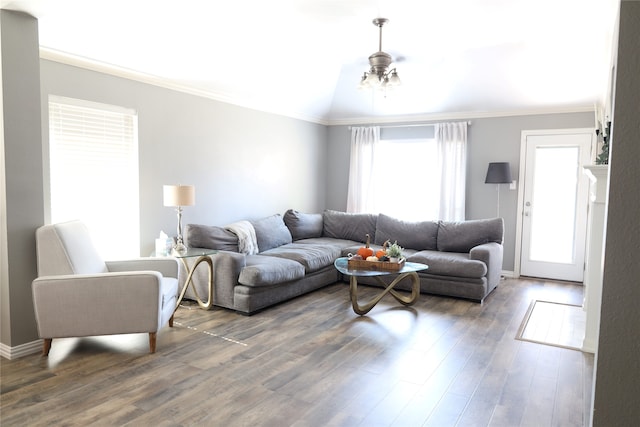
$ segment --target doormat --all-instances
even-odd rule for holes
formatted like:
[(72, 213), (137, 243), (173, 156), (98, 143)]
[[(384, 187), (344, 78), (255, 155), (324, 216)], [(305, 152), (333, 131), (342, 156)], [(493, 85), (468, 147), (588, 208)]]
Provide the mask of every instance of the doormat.
[(581, 306), (547, 301), (532, 300), (518, 331), (515, 339), (581, 351), (585, 332), (586, 320), (586, 314)]

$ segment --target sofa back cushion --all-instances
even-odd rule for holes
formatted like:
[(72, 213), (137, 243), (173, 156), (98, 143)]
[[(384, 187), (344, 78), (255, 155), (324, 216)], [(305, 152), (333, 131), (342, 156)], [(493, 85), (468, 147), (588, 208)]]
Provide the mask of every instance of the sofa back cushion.
[(384, 214), (378, 214), (374, 244), (383, 245), (386, 240), (390, 240), (392, 244), (396, 241), (401, 247), (422, 250), (435, 250), (437, 247), (438, 221), (409, 222), (397, 219)]
[(205, 225), (191, 224), (187, 224), (184, 233), (185, 243), (187, 247), (202, 248), (238, 252), (238, 239), (236, 235), (222, 227)]
[(292, 242), (292, 236), (289, 230), (283, 221), (283, 217), (279, 214), (275, 214), (258, 220), (250, 221), (255, 230), (256, 237), (259, 251), (263, 252)]
[(284, 213), (284, 222), (290, 232), (293, 241), (304, 239), (321, 237), (323, 230), (323, 215), (319, 213), (311, 214), (303, 213), (290, 209)]
[(460, 222), (441, 221), (438, 229), (437, 244), (438, 250), (452, 252), (468, 252), (474, 247), (484, 243), (493, 242), (502, 244), (504, 231), (503, 218), (493, 218), (491, 219), (471, 220)]
[(377, 215), (373, 214), (348, 213), (330, 210), (325, 210), (323, 214), (323, 236), (341, 239), (351, 240), (363, 243), (366, 239), (366, 234), (370, 235), (371, 239), (375, 238)]

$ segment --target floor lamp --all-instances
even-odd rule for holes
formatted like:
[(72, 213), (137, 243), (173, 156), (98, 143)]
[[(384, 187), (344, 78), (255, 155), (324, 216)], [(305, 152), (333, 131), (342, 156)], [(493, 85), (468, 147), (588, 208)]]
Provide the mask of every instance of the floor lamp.
[(496, 184), (497, 198), (497, 217), (501, 216), (499, 213), (500, 197), (500, 184), (504, 184), (511, 183), (512, 181), (510, 166), (509, 162), (493, 162), (489, 164), (485, 181), (485, 183)]
[(182, 206), (193, 206), (195, 203), (195, 187), (191, 185), (163, 185), (163, 196), (164, 206), (176, 207), (178, 219), (176, 244), (174, 246), (174, 250), (178, 252), (183, 252), (187, 249), (183, 242), (182, 229)]

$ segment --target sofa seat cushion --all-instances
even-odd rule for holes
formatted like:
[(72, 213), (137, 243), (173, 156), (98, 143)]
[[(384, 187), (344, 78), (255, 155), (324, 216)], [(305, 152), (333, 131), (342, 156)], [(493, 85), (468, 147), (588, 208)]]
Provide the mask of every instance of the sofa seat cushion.
[(178, 283), (178, 279), (171, 277), (163, 277), (161, 283), (161, 305), (164, 309), (168, 304), (175, 307), (176, 301), (178, 294), (178, 289), (179, 285)]
[(303, 265), (298, 262), (283, 258), (274, 257), (259, 255), (248, 255), (246, 258), (246, 265), (241, 271), (238, 279), (238, 283), (251, 287), (270, 286), (303, 278), (305, 274), (305, 269)]
[(363, 244), (359, 242), (351, 240), (339, 239), (324, 237), (317, 238), (311, 238), (299, 240), (294, 243), (301, 244), (310, 244), (315, 245), (330, 246), (335, 247), (341, 250), (345, 248), (361, 245)]
[(264, 256), (282, 258), (289, 260), (295, 261), (303, 266), (307, 274), (314, 272), (333, 264), (334, 260), (340, 256), (340, 249), (335, 246), (329, 246), (318, 244), (302, 243), (292, 243), (260, 253)]
[(487, 273), (487, 266), (481, 261), (469, 259), (469, 254), (444, 252), (423, 250), (407, 256), (407, 261), (426, 264), (429, 268), (425, 272), (432, 275), (453, 276), (469, 278), (483, 278)]

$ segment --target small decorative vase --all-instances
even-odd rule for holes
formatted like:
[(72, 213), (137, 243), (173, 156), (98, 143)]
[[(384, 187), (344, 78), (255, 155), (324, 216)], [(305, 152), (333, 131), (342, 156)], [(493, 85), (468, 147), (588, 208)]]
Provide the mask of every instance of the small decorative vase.
[(398, 263), (399, 262), (399, 258), (397, 257), (390, 257), (390, 262), (394, 263)]

